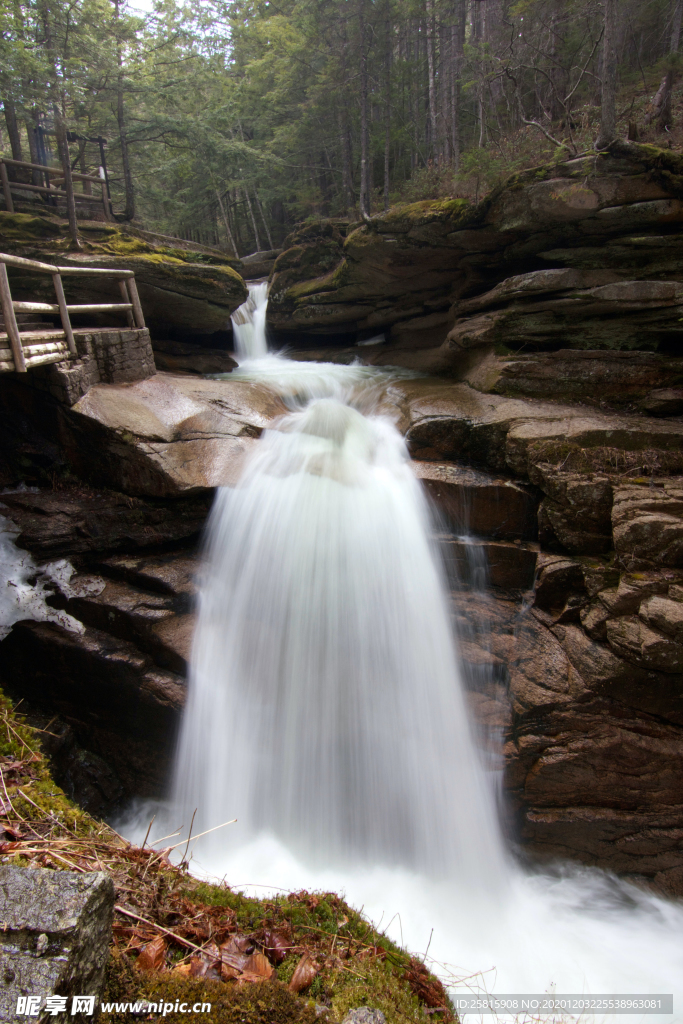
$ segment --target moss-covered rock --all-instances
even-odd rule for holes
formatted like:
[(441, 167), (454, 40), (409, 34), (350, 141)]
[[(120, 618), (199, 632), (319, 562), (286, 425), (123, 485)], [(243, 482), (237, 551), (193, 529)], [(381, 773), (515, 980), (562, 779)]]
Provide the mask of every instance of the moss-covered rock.
[[(229, 328), (230, 315), (247, 297), (247, 288), (240, 274), (241, 263), (233, 258), (202, 246), (155, 244), (152, 236), (131, 227), (95, 222), (80, 223), (83, 252), (73, 252), (65, 221), (49, 217), (23, 213), (9, 214), (0, 211), (0, 246), (6, 252), (51, 263), (134, 269), (147, 324), (155, 337), (207, 336)], [(120, 298), (115, 281), (89, 278), (67, 278), (64, 284), (70, 302), (117, 302)], [(54, 301), (52, 283), (47, 277), (12, 270), (10, 274), (15, 298)], [(100, 322), (110, 326), (113, 316), (109, 314)], [(94, 325), (98, 318), (87, 314), (88, 325)]]

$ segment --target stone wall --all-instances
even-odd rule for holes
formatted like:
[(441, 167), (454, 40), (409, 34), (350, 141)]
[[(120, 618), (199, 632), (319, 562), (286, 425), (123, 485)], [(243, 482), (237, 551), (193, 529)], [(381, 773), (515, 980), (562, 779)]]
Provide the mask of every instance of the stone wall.
[(156, 371), (149, 329), (120, 329), (116, 328), (74, 332), (78, 355), (76, 361), (51, 364), (31, 370), (31, 384), (48, 392), (61, 403), (71, 407), (94, 385), (100, 383), (124, 383), (142, 380), (151, 377)]

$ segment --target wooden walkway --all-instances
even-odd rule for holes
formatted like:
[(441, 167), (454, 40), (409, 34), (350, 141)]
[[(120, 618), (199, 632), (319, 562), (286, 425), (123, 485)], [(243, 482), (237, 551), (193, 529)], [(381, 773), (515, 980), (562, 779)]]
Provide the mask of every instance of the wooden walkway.
[[(56, 266), (7, 254), (0, 253), (0, 301), (2, 309), (3, 330), (0, 334), (0, 372), (24, 372), (36, 366), (79, 358), (69, 314), (116, 312), (125, 313), (130, 328), (146, 328), (133, 271), (125, 269), (106, 269), (87, 267)], [(67, 304), (62, 281), (63, 276), (107, 277), (117, 281), (122, 301), (117, 303), (79, 304)], [(50, 275), (55, 289), (56, 303), (13, 301), (7, 270), (8, 266), (27, 271)], [(50, 328), (35, 321), (44, 314), (60, 315), (62, 329)]]

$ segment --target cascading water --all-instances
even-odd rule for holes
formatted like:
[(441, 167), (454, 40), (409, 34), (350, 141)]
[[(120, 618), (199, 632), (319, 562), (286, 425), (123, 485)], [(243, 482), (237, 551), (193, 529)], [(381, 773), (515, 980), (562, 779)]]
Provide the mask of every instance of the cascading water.
[(236, 354), (242, 359), (260, 358), (266, 355), (268, 351), (266, 331), (266, 316), (268, 289), (268, 281), (259, 281), (254, 283), (248, 283), (248, 299), (231, 315)]
[(234, 372), (280, 389), (294, 411), (265, 435), (238, 488), (219, 490), (210, 522), (188, 700), (176, 764), (172, 815), (188, 822), (196, 807), (207, 828), (237, 816), (239, 823), (199, 842), (197, 869), (229, 878), (231, 885), (292, 889), (300, 887), (340, 890), (374, 920), (393, 918), (388, 934), (415, 949), (430, 947), (432, 961), (448, 966), (461, 991), (601, 993), (670, 992), (683, 996), (683, 907), (594, 869), (566, 865), (526, 872), (506, 854), (496, 820), (495, 801), (467, 723), (440, 567), (428, 537), (429, 519), (425, 501), (409, 469), (402, 440), (390, 421), (367, 412), (369, 386), (379, 371), (325, 364), (294, 364), (262, 352)]
[(428, 509), (399, 434), (386, 419), (366, 417), (336, 399), (316, 399), (268, 433), (238, 488), (221, 490), (212, 515), (207, 565), (193, 655), (192, 681), (178, 759), (177, 800), (190, 815), (199, 795), (207, 828), (229, 807), (248, 832), (271, 831), (307, 858), (321, 862), (399, 864), (445, 876), (454, 870), (478, 880), (497, 878), (503, 863), (492, 802), (471, 742), (439, 570), (428, 540)]

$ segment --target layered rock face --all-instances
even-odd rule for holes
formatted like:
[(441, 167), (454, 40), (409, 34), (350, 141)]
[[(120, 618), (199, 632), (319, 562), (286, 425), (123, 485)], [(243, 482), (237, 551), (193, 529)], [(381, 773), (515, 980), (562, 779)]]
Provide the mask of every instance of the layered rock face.
[[(511, 832), (540, 855), (568, 857), (651, 879), (663, 892), (683, 893), (683, 501), (683, 420), (597, 412), (582, 407), (480, 394), (464, 384), (419, 380), (393, 384), (387, 397), (400, 419), (418, 468), (453, 534), (471, 533), (470, 543), (449, 536), (444, 546), (456, 591), (454, 606), (473, 709), (493, 753), (505, 757), (504, 779), (515, 815)], [(483, 546), (490, 566), (485, 587), (483, 571), (476, 551)], [(456, 460), (480, 467), (464, 469)]]
[(333, 222), (308, 225), (290, 237), (272, 273), (269, 320), (278, 331), (326, 335), (348, 346), (350, 336), (362, 342), (353, 353), (364, 361), (384, 365), (399, 365), (466, 380), (478, 390), (514, 396), (526, 395), (621, 408), (637, 406), (656, 415), (679, 415), (683, 409), (683, 363), (680, 352), (683, 282), (681, 243), (683, 163), (669, 152), (627, 143), (614, 143), (609, 152), (520, 173), (475, 207), (462, 200), (427, 201), (393, 209), (362, 225)]

